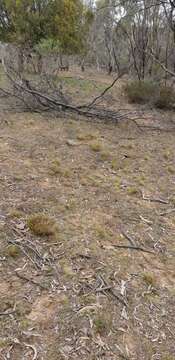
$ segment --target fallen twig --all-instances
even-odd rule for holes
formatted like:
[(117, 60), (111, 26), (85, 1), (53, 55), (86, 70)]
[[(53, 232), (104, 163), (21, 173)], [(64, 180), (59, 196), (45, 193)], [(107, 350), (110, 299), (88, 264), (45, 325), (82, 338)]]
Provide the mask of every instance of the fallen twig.
[(113, 297), (117, 299), (117, 301), (118, 301), (122, 304), (127, 307), (127, 304), (125, 300), (115, 293), (112, 287), (113, 286), (108, 285), (107, 281), (100, 275), (99, 278), (102, 284), (102, 286), (96, 289), (96, 291), (101, 292), (106, 295), (110, 294)]
[(8, 240), (8, 243), (18, 246), (19, 248), (23, 253), (33, 264), (36, 268), (40, 270), (41, 269), (41, 265), (35, 260), (27, 253), (22, 245), (22, 243), (21, 245), (18, 241)]
[(105, 286), (103, 287), (98, 288), (97, 287), (96, 292), (103, 292), (107, 290), (110, 290), (111, 288), (111, 286)]
[(16, 276), (23, 280), (31, 283), (38, 286), (43, 290), (47, 290), (49, 288), (45, 286), (40, 283), (37, 282), (30, 278), (26, 277), (26, 276), (21, 274), (17, 271), (15, 271)]
[(162, 212), (158, 215), (163, 216), (173, 213), (171, 212), (175, 212), (175, 208), (171, 209), (167, 209), (169, 210)]
[(131, 236), (127, 234), (127, 233), (122, 230), (121, 229), (121, 234), (127, 239), (132, 246), (135, 246), (135, 242), (131, 237)]
[(114, 244), (112, 245), (116, 248), (125, 249), (129, 249), (143, 252), (152, 254), (156, 254), (152, 251), (151, 251), (139, 246), (135, 246), (123, 245), (118, 245)]
[(143, 200), (144, 200), (152, 202), (156, 202), (164, 204), (168, 204), (170, 203), (166, 200), (158, 198), (154, 198), (146, 197), (144, 193), (145, 192), (142, 192), (142, 196)]
[(9, 310), (11, 311), (0, 312), (0, 316), (7, 316), (12, 314), (15, 313), (15, 310)]

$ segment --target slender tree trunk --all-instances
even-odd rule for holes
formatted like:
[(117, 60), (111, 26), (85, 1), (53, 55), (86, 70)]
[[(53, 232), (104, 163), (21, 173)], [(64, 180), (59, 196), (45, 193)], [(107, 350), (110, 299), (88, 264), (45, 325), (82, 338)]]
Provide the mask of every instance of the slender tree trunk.
[(40, 53), (38, 56), (38, 74), (41, 74), (42, 73), (43, 63), (42, 55)]
[(24, 71), (24, 49), (21, 45), (18, 50), (18, 71), (21, 76)]

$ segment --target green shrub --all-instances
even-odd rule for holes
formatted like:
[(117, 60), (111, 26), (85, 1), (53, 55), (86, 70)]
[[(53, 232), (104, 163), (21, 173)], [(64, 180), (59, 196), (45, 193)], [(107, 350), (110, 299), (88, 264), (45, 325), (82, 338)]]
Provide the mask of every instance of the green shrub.
[(130, 102), (142, 104), (151, 103), (156, 107), (162, 109), (171, 109), (175, 102), (175, 93), (173, 89), (169, 86), (160, 85), (162, 86), (160, 86), (156, 83), (152, 81), (148, 80), (136, 80), (128, 83), (125, 87), (125, 91), (127, 95)]
[(128, 83), (125, 87), (125, 91), (130, 101), (134, 103), (144, 104), (145, 103), (150, 102), (155, 98), (156, 94), (158, 91), (158, 86), (154, 82), (146, 80), (145, 81), (141, 80), (141, 81), (136, 80)]
[(172, 108), (173, 103), (174, 105), (175, 99), (175, 95), (174, 91), (171, 87), (167, 86), (161, 86), (159, 92), (159, 94), (155, 102), (155, 106), (158, 108), (163, 109), (168, 109)]

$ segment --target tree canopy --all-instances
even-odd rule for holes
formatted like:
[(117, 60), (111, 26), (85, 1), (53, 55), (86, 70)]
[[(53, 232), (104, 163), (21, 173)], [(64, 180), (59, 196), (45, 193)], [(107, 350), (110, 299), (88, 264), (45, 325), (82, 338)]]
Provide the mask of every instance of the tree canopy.
[(59, 43), (60, 48), (63, 52), (67, 53), (80, 52), (84, 44), (84, 35), (92, 18), (92, 12), (83, 4), (82, 0), (1, 0), (0, 7), (0, 41), (11, 42), (24, 47), (33, 47), (45, 39), (52, 39)]

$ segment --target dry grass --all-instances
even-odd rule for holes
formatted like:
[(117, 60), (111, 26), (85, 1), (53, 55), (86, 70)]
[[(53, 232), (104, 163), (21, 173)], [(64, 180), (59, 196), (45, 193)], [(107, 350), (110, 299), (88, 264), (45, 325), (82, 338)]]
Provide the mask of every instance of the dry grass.
[(54, 219), (47, 215), (42, 213), (40, 214), (34, 214), (29, 217), (27, 223), (29, 228), (35, 235), (44, 236), (55, 235), (55, 234), (58, 229), (55, 219)]
[[(133, 360), (173, 359), (175, 326), (173, 316), (175, 312), (174, 297), (175, 280), (174, 261), (175, 202), (174, 181), (174, 172), (167, 168), (175, 166), (174, 159), (175, 147), (174, 132), (138, 131), (130, 124), (123, 122), (116, 125), (81, 121), (72, 119), (47, 118), (37, 114), (26, 114), (8, 114), (8, 124), (1, 123), (0, 152), (1, 163), (0, 186), (0, 241), (1, 245), (0, 268), (0, 312), (14, 312), (1, 316), (0, 340), (1, 356), (5, 359), (10, 357), (14, 360), (33, 358), (33, 350), (24, 344), (29, 344), (36, 348), (38, 359), (49, 360), (68, 359), (97, 360), (114, 360), (122, 358)], [(116, 107), (125, 107), (117, 102), (122, 98), (120, 84), (112, 90)], [(169, 117), (155, 112), (153, 116), (159, 119), (159, 126), (167, 125)], [(146, 253), (128, 248), (131, 240), (139, 247), (149, 250), (154, 253)], [(111, 77), (91, 74), (97, 81), (110, 83)], [(145, 195), (154, 201), (143, 200), (142, 191)], [(67, 145), (68, 139), (77, 145)], [(166, 204), (153, 200), (164, 199)], [(69, 176), (65, 176), (65, 170), (69, 170)], [(126, 308), (121, 300), (125, 300), (127, 304)], [(122, 233), (129, 235), (130, 241)], [(126, 248), (116, 247), (123, 244)], [(18, 339), (19, 344), (12, 339)], [(75, 85), (70, 81), (69, 86)], [(10, 244), (13, 239), (14, 245)]]

